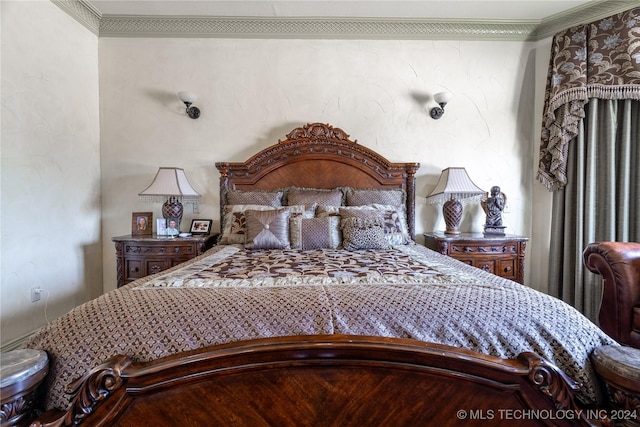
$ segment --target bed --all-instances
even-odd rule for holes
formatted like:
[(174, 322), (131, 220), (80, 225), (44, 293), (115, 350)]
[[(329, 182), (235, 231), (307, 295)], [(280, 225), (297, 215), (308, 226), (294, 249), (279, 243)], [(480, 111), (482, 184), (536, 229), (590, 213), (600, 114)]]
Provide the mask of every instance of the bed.
[(490, 274), (415, 244), (415, 175), (418, 163), (394, 163), (349, 137), (343, 130), (320, 122), (294, 128), (286, 137), (243, 162), (215, 164), (220, 173), (221, 229), (219, 244), (199, 257), (164, 272), (143, 278), (82, 305), (36, 332), (25, 346), (46, 350), (50, 359), (50, 372), (43, 388), (45, 413), (34, 425), (462, 425), (514, 425), (599, 425), (607, 422), (603, 391), (588, 358), (594, 348), (617, 343), (567, 304), (511, 281)]

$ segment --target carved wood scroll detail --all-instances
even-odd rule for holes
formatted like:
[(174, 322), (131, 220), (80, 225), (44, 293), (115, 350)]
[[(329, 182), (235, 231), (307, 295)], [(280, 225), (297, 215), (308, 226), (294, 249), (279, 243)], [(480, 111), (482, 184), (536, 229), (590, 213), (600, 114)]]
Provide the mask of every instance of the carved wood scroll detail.
[(572, 411), (581, 422), (585, 425), (609, 425), (608, 420), (598, 420), (598, 424), (593, 423), (585, 417), (585, 413), (575, 401), (575, 392), (579, 390), (580, 385), (574, 381), (558, 368), (534, 353), (530, 352), (525, 352), (518, 356), (519, 360), (528, 364), (529, 368), (529, 380), (533, 384), (544, 394), (550, 398), (558, 410)]
[(462, 245), (453, 244), (451, 250), (453, 252), (459, 252), (468, 253), (472, 252), (485, 253), (506, 253), (513, 254), (517, 253), (517, 249), (515, 245), (486, 245), (478, 246), (466, 245)]
[(58, 427), (75, 426), (81, 424), (87, 416), (94, 412), (97, 406), (125, 384), (122, 373), (133, 362), (128, 356), (118, 355), (108, 360), (68, 385), (66, 392), (72, 395), (71, 404), (68, 410), (58, 417), (54, 417), (50, 422), (48, 418), (31, 423), (31, 427)]
[(352, 143), (357, 143), (357, 140), (353, 141), (349, 140), (349, 135), (340, 128), (335, 128), (331, 125), (319, 123), (314, 123), (312, 124), (307, 124), (302, 127), (294, 128), (287, 136), (287, 140), (283, 141), (279, 140), (278, 143), (286, 143), (292, 140), (307, 138), (311, 139), (318, 138), (341, 140)]
[(0, 424), (3, 426), (17, 426), (21, 425), (31, 417), (31, 410), (34, 406), (34, 403), (37, 398), (37, 390), (34, 390), (24, 395), (19, 396), (12, 401), (2, 403), (0, 407)]

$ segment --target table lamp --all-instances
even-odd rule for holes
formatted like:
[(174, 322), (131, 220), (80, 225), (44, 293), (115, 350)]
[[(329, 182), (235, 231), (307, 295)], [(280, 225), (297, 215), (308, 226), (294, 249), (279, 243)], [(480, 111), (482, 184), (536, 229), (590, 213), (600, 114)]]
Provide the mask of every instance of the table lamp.
[(460, 234), (459, 228), (462, 217), (463, 208), (460, 200), (467, 202), (471, 200), (479, 199), (487, 193), (473, 183), (463, 167), (450, 167), (442, 171), (437, 184), (433, 191), (427, 197), (427, 202), (433, 204), (443, 204), (443, 211), (446, 227), (445, 234), (450, 234), (455, 235)]
[(139, 193), (139, 196), (143, 197), (147, 200), (155, 201), (159, 200), (164, 202), (162, 209), (163, 218), (176, 218), (181, 221), (183, 214), (183, 206), (181, 202), (190, 203), (194, 204), (194, 210), (196, 209), (195, 205), (199, 204), (200, 195), (193, 189), (188, 180), (183, 169), (174, 167), (160, 167), (153, 181), (146, 189)]

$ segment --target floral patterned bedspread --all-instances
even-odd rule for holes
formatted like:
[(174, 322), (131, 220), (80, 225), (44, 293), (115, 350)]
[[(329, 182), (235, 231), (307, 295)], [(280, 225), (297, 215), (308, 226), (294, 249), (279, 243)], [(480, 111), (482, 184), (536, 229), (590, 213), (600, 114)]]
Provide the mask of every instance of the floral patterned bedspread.
[(351, 251), (322, 249), (305, 251), (293, 250), (263, 250), (245, 251), (240, 244), (221, 247), (216, 253), (143, 283), (134, 289), (169, 287), (251, 287), (307, 285), (358, 284), (377, 284), (400, 283), (413, 284), (424, 283), (437, 284), (446, 283), (455, 284), (484, 282), (486, 279), (478, 277), (475, 271), (467, 272), (435, 261), (422, 252), (415, 250), (415, 245), (398, 246), (393, 250), (373, 250)]
[(265, 337), (311, 334), (350, 334), (401, 337), (456, 346), (504, 358), (516, 357), (521, 352), (532, 351), (546, 358), (583, 386), (579, 397), (586, 403), (599, 400), (595, 377), (588, 358), (594, 348), (615, 342), (572, 307), (556, 299), (521, 285), (474, 268), (413, 243), (386, 251), (349, 251), (331, 250), (303, 251), (287, 250), (247, 251), (238, 246), (218, 246), (191, 261), (164, 272), (141, 279), (84, 304), (46, 326), (32, 336), (24, 346), (46, 350), (50, 357), (50, 373), (48, 377), (48, 408), (65, 408), (69, 402), (64, 386), (113, 355), (125, 354), (138, 361), (149, 361), (172, 354), (211, 345)]

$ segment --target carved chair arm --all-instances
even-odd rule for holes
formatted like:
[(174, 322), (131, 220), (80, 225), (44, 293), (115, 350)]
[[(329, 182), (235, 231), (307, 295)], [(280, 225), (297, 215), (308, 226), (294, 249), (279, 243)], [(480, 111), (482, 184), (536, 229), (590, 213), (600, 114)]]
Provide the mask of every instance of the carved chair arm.
[(640, 325), (634, 324), (640, 322), (640, 243), (632, 242), (596, 242), (588, 245), (583, 252), (584, 265), (591, 271), (602, 276), (604, 280), (602, 304), (599, 313), (599, 319), (600, 327), (613, 338), (621, 343), (640, 348)]

